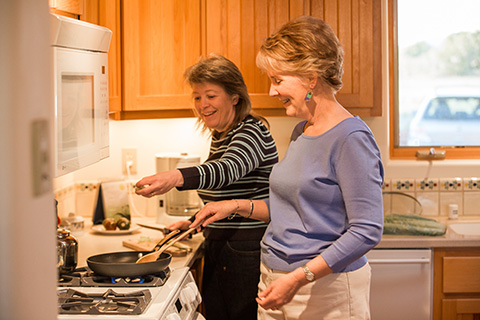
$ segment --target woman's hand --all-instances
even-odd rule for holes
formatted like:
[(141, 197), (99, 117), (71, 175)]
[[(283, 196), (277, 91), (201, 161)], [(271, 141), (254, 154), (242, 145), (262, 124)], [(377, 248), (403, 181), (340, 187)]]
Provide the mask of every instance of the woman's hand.
[(211, 223), (225, 218), (236, 211), (238, 208), (237, 202), (234, 200), (226, 200), (224, 201), (212, 202), (208, 203), (195, 215), (195, 219), (190, 226), (190, 228), (194, 228), (200, 226), (200, 225), (204, 227)]
[(256, 299), (257, 302), (262, 308), (275, 310), (279, 309), (284, 305), (291, 301), (293, 297), (302, 285), (302, 281), (295, 276), (293, 272), (291, 272), (279, 278), (274, 281), (263, 291), (259, 293)]
[(183, 176), (178, 169), (163, 172), (150, 176), (145, 177), (138, 181), (135, 185), (136, 190), (135, 193), (143, 196), (149, 198), (154, 197), (152, 196), (163, 194), (169, 191), (175, 187), (180, 187), (184, 185)]

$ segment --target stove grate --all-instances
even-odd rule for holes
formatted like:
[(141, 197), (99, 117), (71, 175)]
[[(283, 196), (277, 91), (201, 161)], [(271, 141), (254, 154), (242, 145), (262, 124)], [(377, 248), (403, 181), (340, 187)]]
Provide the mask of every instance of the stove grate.
[(86, 293), (70, 288), (57, 291), (58, 299), (58, 314), (96, 314), (135, 315), (142, 314), (149, 304), (152, 299), (150, 290), (146, 289), (125, 293), (120, 293), (113, 290), (109, 289), (102, 293)]

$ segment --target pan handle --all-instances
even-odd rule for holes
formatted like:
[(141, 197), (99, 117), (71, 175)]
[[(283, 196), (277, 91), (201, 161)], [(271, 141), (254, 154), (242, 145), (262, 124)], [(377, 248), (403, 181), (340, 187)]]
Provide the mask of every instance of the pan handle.
[(181, 230), (177, 229), (177, 230), (172, 231), (157, 243), (155, 247), (154, 247), (152, 251), (156, 251), (171, 239), (180, 233)]

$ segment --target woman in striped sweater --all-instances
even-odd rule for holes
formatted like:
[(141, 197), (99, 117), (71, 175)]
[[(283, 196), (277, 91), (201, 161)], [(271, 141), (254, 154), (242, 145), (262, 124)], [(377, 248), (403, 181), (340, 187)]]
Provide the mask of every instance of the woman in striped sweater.
[[(234, 199), (268, 199), (269, 187), (269, 175), (274, 164), (278, 162), (278, 156), (275, 144), (263, 118), (252, 114), (250, 98), (240, 70), (230, 60), (218, 55), (211, 56), (190, 67), (185, 73), (185, 78), (192, 88), (194, 104), (199, 123), (205, 131), (210, 131), (212, 139), (208, 159), (201, 165), (164, 172), (141, 179), (135, 186), (144, 188), (137, 191), (137, 194), (149, 197), (167, 192), (175, 187), (179, 190), (197, 190), (204, 203)], [(268, 224), (259, 221), (232, 215), (232, 216), (211, 224), (204, 230), (205, 242), (205, 261), (202, 294), (204, 301), (207, 320), (248, 319), (257, 319), (257, 304), (255, 300), (258, 288), (260, 259), (260, 241)], [(172, 229), (187, 229), (191, 222), (183, 220), (168, 227)]]

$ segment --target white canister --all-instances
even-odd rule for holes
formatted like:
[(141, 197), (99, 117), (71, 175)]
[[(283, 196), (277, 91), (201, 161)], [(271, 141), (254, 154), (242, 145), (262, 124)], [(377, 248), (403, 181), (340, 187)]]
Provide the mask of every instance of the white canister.
[(449, 219), (454, 220), (454, 219), (458, 219), (458, 205), (456, 204), (449, 204), (449, 216), (448, 214)]

